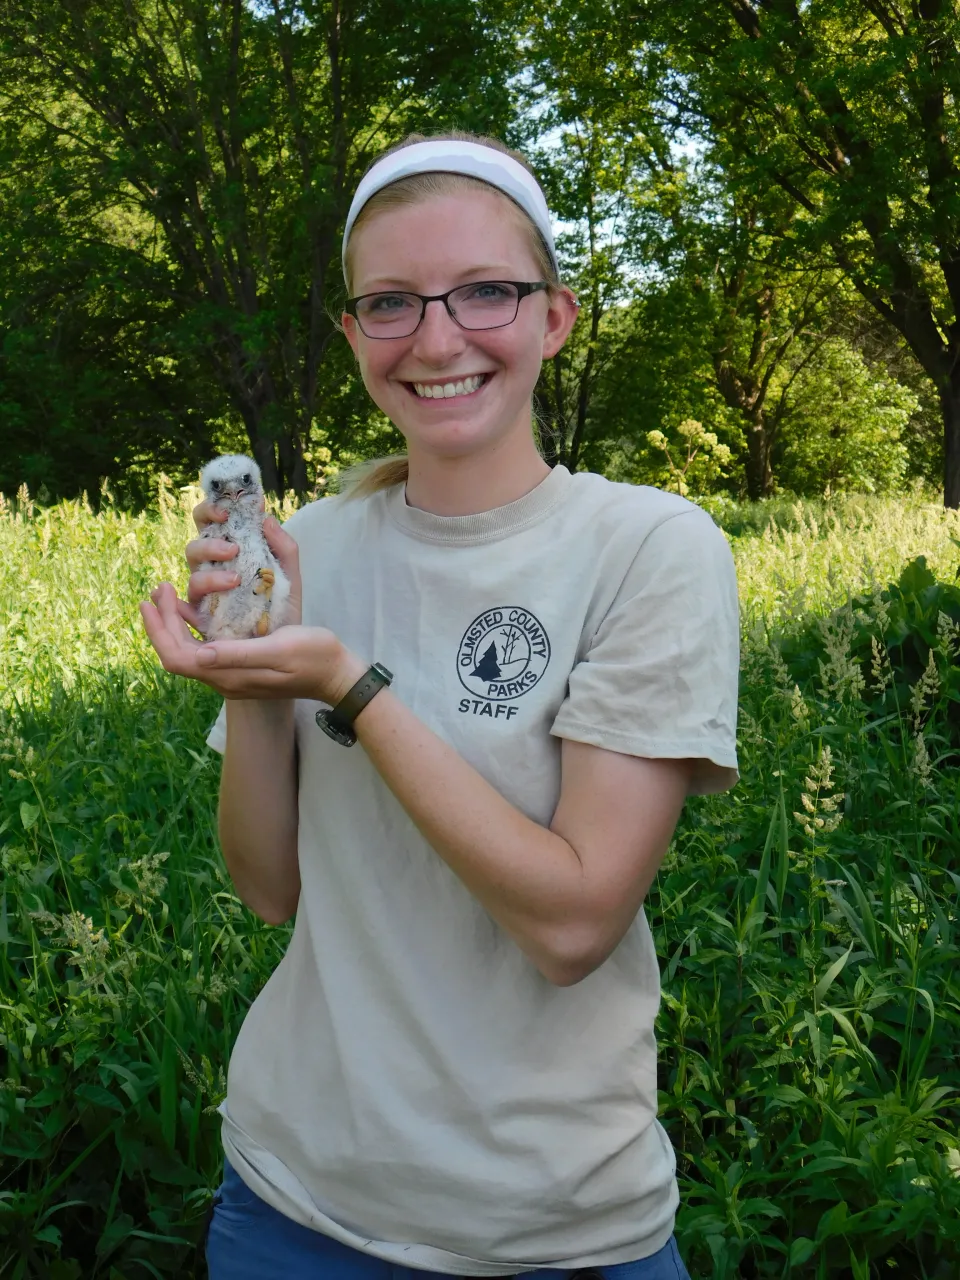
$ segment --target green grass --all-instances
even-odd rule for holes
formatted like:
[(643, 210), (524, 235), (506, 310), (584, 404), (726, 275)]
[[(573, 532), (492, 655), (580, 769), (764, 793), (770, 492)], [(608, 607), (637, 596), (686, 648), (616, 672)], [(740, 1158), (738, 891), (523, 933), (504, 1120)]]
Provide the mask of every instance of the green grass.
[[(739, 788), (690, 803), (647, 906), (663, 969), (664, 999), (659, 1026), (662, 1118), (677, 1149), (682, 1201), (677, 1233), (692, 1277), (954, 1280), (960, 1272), (960, 921), (958, 771), (938, 763), (949, 750), (945, 664), (958, 662), (956, 637), (946, 633), (922, 702), (876, 724), (867, 691), (843, 676), (844, 653), (798, 691), (780, 653), (780, 631), (795, 634), (853, 592), (897, 578), (905, 562), (922, 553), (941, 578), (954, 580), (960, 521), (919, 500), (844, 499), (831, 507), (729, 507), (716, 513), (733, 535), (745, 609)], [(210, 691), (164, 674), (144, 637), (135, 605), (162, 576), (183, 585), (189, 494), (162, 493), (157, 509), (140, 517), (74, 503), (35, 510), (25, 497), (0, 512), (0, 1280), (203, 1276), (196, 1243), (220, 1166), (218, 1117), (227, 1059), (246, 1009), (282, 954), (288, 931), (262, 925), (235, 898), (214, 839), (218, 761), (202, 743), (219, 701)]]

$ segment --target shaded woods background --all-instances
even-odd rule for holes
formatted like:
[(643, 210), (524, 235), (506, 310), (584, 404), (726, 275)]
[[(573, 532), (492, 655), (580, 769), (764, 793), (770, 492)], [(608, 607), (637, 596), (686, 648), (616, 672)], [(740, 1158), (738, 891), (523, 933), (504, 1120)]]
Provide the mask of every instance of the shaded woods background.
[(372, 156), (410, 130), (458, 126), (496, 133), (535, 159), (560, 224), (563, 265), (584, 306), (573, 341), (543, 373), (538, 405), (546, 456), (621, 478), (738, 495), (898, 490), (916, 479), (945, 488), (948, 506), (960, 502), (957, 442), (960, 212), (956, 158), (957, 17), (948, 5), (907, 12), (886, 3), (716, 4), (547, 0), (534, 11), (514, 0), (256, 0), (48, 0), (0, 6), (0, 491), (96, 497), (105, 478), (120, 502), (142, 504), (159, 469), (184, 483), (216, 448), (253, 452), (274, 491), (314, 492), (342, 464), (402, 443), (365, 399), (334, 321), (343, 295), (338, 244), (349, 195)]

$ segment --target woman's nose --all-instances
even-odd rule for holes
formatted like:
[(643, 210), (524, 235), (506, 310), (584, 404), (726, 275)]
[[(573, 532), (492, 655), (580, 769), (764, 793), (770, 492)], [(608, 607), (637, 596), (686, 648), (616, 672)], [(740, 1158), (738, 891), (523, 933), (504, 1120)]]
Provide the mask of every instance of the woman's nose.
[(415, 334), (414, 344), (418, 355), (431, 363), (442, 364), (464, 347), (466, 335), (448, 312), (443, 302), (436, 300), (425, 304), (425, 311), (420, 325)]

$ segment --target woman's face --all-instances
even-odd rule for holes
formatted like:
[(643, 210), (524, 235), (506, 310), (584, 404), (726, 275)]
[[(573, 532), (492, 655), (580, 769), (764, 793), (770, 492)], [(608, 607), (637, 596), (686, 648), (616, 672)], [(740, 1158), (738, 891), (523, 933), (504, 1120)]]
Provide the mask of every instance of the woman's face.
[[(515, 322), (500, 329), (464, 331), (449, 315), (441, 302), (429, 303), (417, 332), (407, 338), (369, 339), (359, 329), (353, 316), (343, 315), (343, 325), (371, 398), (405, 436), (410, 451), (450, 457), (488, 451), (518, 432), (530, 433), (532, 395), (542, 361), (553, 356), (562, 346), (577, 316), (572, 293), (564, 288), (552, 297), (545, 291), (522, 298)], [(397, 289), (428, 295), (440, 294), (460, 285), (485, 280), (537, 281), (542, 275), (519, 216), (509, 200), (494, 191), (472, 191), (432, 197), (414, 206), (380, 211), (354, 233), (352, 240), (352, 295)], [(449, 398), (427, 397), (416, 390), (480, 378), (479, 388)]]

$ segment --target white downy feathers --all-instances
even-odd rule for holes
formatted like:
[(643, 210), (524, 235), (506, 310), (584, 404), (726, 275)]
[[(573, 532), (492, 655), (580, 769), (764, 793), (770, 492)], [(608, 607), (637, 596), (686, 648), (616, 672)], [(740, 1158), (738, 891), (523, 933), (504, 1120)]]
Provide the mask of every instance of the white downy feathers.
[(204, 638), (211, 641), (220, 638), (244, 639), (269, 634), (282, 624), (291, 585), (270, 549), (263, 533), (263, 490), (259, 468), (253, 460), (243, 455), (227, 455), (215, 458), (202, 469), (200, 482), (208, 501), (229, 514), (225, 523), (211, 522), (200, 531), (200, 538), (217, 538), (236, 543), (240, 550), (234, 559), (222, 562), (205, 562), (198, 568), (234, 571), (240, 575), (240, 584), (235, 588), (206, 595), (198, 606)]

